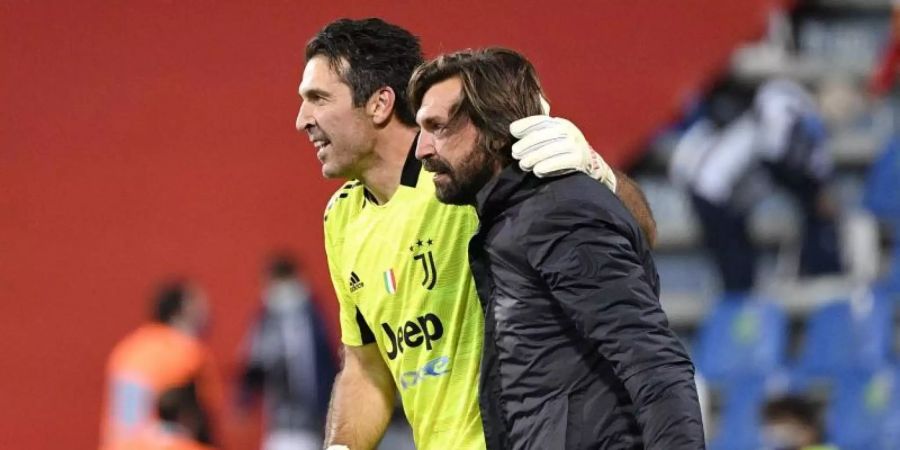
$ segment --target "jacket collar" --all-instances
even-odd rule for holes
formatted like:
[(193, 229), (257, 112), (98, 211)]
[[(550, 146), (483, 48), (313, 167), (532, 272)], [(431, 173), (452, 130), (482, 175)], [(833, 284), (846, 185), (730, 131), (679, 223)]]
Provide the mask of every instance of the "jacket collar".
[(476, 195), (476, 211), (481, 222), (490, 222), (498, 216), (506, 209), (530, 196), (533, 191), (542, 181), (530, 173), (522, 171), (515, 163), (507, 166), (494, 178), (482, 187)]

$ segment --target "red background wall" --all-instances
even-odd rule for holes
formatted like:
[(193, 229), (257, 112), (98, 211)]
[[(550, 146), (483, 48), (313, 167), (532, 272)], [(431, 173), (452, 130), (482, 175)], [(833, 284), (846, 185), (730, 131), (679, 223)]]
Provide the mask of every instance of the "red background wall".
[(504, 45), (520, 49), (536, 63), (556, 112), (581, 125), (594, 145), (620, 166), (634, 157), (632, 149), (671, 114), (688, 93), (723, 60), (734, 43), (759, 31), (764, 14), (763, 0), (612, 0), (588, 2), (484, 1), (429, 2), (273, 1), (262, 2), (164, 1), (123, 2), (3, 0), (0, 4), (0, 387), (0, 447), (20, 449), (86, 449), (96, 447), (104, 359), (114, 342), (144, 319), (148, 289), (164, 274), (185, 273), (206, 285), (215, 311), (210, 341), (225, 371), (231, 366), (249, 314), (256, 306), (262, 256), (279, 245), (293, 248), (307, 260), (314, 283), (335, 317), (321, 244), (321, 211), (335, 183), (322, 180), (312, 147), (293, 128), (303, 44), (318, 29), (334, 17), (379, 15), (419, 34), (429, 55), (465, 47)]

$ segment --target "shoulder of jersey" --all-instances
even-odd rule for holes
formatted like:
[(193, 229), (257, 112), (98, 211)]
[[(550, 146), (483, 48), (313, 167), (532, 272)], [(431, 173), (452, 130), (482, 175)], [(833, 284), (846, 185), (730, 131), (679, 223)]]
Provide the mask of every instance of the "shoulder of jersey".
[(330, 215), (333, 215), (342, 211), (347, 211), (347, 204), (352, 202), (348, 198), (355, 198), (363, 194), (362, 182), (355, 180), (346, 183), (332, 195), (325, 208), (323, 220), (327, 222)]

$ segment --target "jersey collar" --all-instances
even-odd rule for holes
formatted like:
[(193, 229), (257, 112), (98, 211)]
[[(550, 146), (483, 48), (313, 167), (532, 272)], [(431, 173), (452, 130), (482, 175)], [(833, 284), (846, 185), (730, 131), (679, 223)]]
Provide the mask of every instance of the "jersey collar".
[[(422, 163), (415, 156), (415, 152), (417, 145), (419, 133), (417, 133), (412, 142), (401, 172), (400, 185), (415, 188), (417, 184), (422, 165)], [(373, 195), (372, 195), (367, 188), (364, 191), (365, 199), (375, 205), (379, 204)]]
[(401, 173), (400, 185), (415, 188), (420, 174), (422, 163), (415, 157), (415, 153), (419, 136), (418, 132), (413, 140)]

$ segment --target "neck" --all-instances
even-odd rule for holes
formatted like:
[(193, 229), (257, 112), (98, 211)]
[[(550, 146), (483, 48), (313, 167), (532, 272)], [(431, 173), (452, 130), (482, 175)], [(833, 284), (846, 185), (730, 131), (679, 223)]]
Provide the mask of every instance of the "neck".
[(480, 185), (475, 192), (475, 195), (472, 196), (468, 204), (472, 206), (477, 206), (478, 202), (478, 193), (484, 191), (487, 186), (493, 185), (495, 180), (499, 177), (501, 173), (509, 164), (497, 158), (490, 158), (486, 164), (490, 167), (489, 174), (486, 178)]
[(492, 189), (494, 182), (499, 176), (504, 167), (500, 165), (496, 160), (491, 163), (492, 171), (489, 173), (491, 174), (474, 192), (468, 200), (466, 204), (477, 208), (479, 200), (479, 194), (487, 189)]
[(364, 172), (357, 177), (381, 205), (389, 201), (399, 186), (403, 167), (417, 132), (416, 128), (398, 124), (390, 124), (379, 132), (374, 147), (374, 157), (372, 162)]

